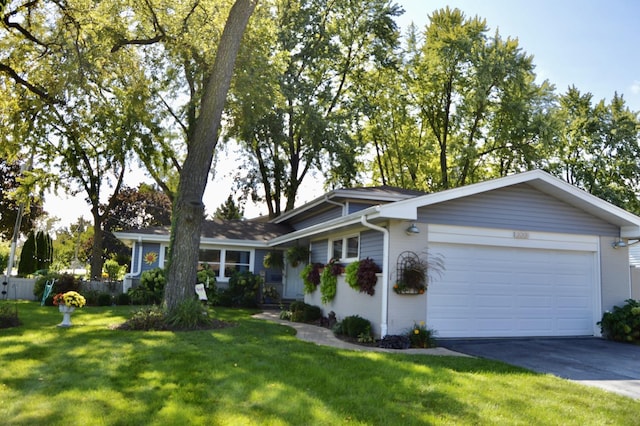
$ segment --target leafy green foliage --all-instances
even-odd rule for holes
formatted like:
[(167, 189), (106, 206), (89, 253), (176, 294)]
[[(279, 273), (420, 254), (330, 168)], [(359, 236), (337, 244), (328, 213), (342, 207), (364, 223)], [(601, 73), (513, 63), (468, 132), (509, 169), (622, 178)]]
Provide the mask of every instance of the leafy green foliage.
[(159, 304), (162, 300), (166, 283), (165, 272), (162, 268), (156, 268), (142, 272), (139, 285), (135, 288), (129, 290), (132, 300), (134, 304)]
[(602, 319), (597, 325), (600, 325), (602, 334), (608, 339), (623, 342), (640, 344), (640, 301), (632, 299), (628, 299), (623, 307), (614, 306), (612, 311), (604, 313)]
[[(21, 165), (17, 162), (11, 162), (7, 160), (3, 153), (0, 152), (0, 213), (0, 240), (11, 240), (16, 222), (20, 201), (25, 201), (16, 196), (21, 183)], [(29, 209), (23, 213), (21, 223), (20, 232), (26, 234), (28, 230), (33, 229), (35, 220), (43, 214), (41, 202), (34, 197), (32, 193), (28, 193), (28, 199)]]
[(143, 307), (134, 312), (132, 316), (123, 324), (118, 328), (125, 330), (140, 330), (144, 331), (159, 330), (166, 330), (167, 326), (165, 320), (165, 312), (159, 305), (152, 305)]
[(377, 282), (377, 275), (375, 274), (382, 272), (381, 268), (370, 258), (366, 258), (359, 261), (353, 262), (346, 266), (345, 271), (345, 279), (349, 286), (355, 290), (373, 296), (375, 293), (375, 286)]
[(247, 271), (243, 272), (235, 272), (229, 280), (229, 287), (221, 292), (219, 300), (221, 305), (225, 306), (246, 307), (256, 307), (258, 303), (258, 295), (260, 287), (262, 283), (262, 279), (259, 275)]
[(2, 304), (0, 307), (0, 329), (13, 327), (17, 327), (21, 324), (18, 313), (17, 305), (13, 306), (8, 304)]
[(322, 303), (326, 304), (331, 302), (335, 297), (337, 290), (337, 277), (341, 271), (341, 266), (331, 262), (325, 266), (320, 277), (320, 285), (321, 299)]
[(18, 266), (18, 276), (25, 276), (34, 273), (37, 268), (37, 264), (35, 250), (36, 250), (35, 241), (35, 235), (33, 231), (30, 231), (24, 244), (23, 245)]
[(422, 322), (419, 324), (415, 324), (409, 331), (408, 329), (407, 335), (410, 341), (411, 347), (418, 348), (430, 348), (436, 346), (435, 341), (435, 331), (426, 327), (426, 325)]
[(108, 277), (109, 281), (116, 281), (123, 279), (126, 268), (126, 266), (119, 264), (117, 260), (113, 259), (110, 259), (104, 262), (103, 268)]
[(295, 301), (290, 304), (288, 310), (281, 311), (280, 318), (289, 320), (293, 322), (314, 323), (322, 318), (322, 311), (320, 307), (308, 304), (302, 301)]
[(200, 301), (195, 298), (183, 300), (176, 308), (166, 314), (166, 323), (173, 329), (187, 329), (191, 330), (210, 325), (212, 321), (207, 312)]
[(235, 220), (242, 219), (244, 213), (244, 209), (240, 206), (236, 205), (232, 195), (230, 194), (227, 199), (222, 205), (218, 207), (214, 213), (213, 217), (218, 219)]
[(342, 321), (338, 322), (334, 328), (334, 332), (337, 334), (341, 334), (356, 339), (360, 336), (364, 336), (368, 333), (370, 336), (371, 332), (371, 325), (370, 321), (358, 315), (346, 316)]
[(301, 277), (303, 281), (304, 291), (305, 294), (309, 294), (314, 292), (320, 283), (320, 270), (324, 266), (320, 263), (308, 263), (303, 269), (300, 273), (300, 277)]
[(355, 160), (360, 147), (350, 131), (359, 118), (352, 104), (352, 95), (360, 83), (364, 70), (387, 65), (388, 53), (397, 46), (399, 33), (394, 18), (402, 13), (399, 7), (380, 0), (348, 1), (319, 0), (299, 3), (276, 1), (273, 6), (258, 9), (247, 32), (238, 60), (243, 73), (236, 73), (228, 106), (231, 125), (227, 136), (238, 141), (247, 155), (246, 167), (238, 186), (250, 196), (265, 201), (271, 217), (293, 208), (300, 186), (311, 170), (323, 170), (331, 184), (341, 184), (353, 180), (359, 171)]

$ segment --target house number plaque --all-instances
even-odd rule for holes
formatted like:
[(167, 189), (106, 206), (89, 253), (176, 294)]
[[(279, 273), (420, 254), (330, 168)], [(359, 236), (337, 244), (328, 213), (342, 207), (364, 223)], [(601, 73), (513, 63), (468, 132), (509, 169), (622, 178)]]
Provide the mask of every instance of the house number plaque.
[(525, 231), (514, 231), (513, 234), (513, 238), (516, 239), (529, 239), (529, 233)]

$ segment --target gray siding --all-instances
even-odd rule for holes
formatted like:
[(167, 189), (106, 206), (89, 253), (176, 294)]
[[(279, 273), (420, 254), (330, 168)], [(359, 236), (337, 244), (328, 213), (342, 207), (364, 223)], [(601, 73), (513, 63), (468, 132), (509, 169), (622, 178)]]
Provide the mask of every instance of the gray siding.
[(363, 231), (360, 235), (360, 260), (368, 257), (374, 260), (379, 266), (383, 266), (383, 246), (384, 238), (382, 232), (371, 230)]
[(521, 184), (422, 208), (418, 209), (418, 221), (427, 223), (507, 229), (517, 229), (534, 231), (613, 236), (620, 235), (617, 227), (572, 206), (558, 199), (539, 191), (527, 184)]
[(304, 229), (310, 226), (325, 222), (332, 219), (338, 218), (342, 216), (342, 208), (338, 206), (335, 206), (330, 209), (322, 212), (318, 214), (311, 217), (308, 217), (298, 221), (292, 221), (288, 223), (296, 230)]
[(354, 213), (360, 211), (361, 211), (374, 205), (376, 204), (371, 203), (363, 203), (349, 202), (348, 205), (348, 214)]
[(319, 241), (315, 241), (311, 243), (311, 250), (310, 261), (313, 263), (319, 263), (326, 264), (328, 259), (328, 240), (323, 240)]

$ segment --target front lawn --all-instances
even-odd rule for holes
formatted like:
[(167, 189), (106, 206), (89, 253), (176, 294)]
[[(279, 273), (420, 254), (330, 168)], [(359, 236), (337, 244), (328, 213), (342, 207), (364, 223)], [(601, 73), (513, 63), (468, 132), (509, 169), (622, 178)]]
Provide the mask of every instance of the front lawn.
[(0, 330), (0, 420), (7, 425), (57, 424), (64, 425), (175, 425), (335, 425), (340, 424), (371, 425), (479, 424), (538, 425), (629, 425), (637, 423), (640, 402), (611, 393), (492, 361), (469, 358), (363, 352), (322, 347), (296, 339), (292, 328), (251, 318), (251, 311), (217, 308), (216, 318), (235, 322), (237, 326), (217, 330), (185, 332), (145, 332), (112, 330), (112, 326), (123, 322), (133, 310), (128, 307), (88, 307), (77, 310), (72, 316), (73, 328), (57, 328), (63, 316), (53, 307), (42, 307), (34, 302), (17, 302), (21, 327)]

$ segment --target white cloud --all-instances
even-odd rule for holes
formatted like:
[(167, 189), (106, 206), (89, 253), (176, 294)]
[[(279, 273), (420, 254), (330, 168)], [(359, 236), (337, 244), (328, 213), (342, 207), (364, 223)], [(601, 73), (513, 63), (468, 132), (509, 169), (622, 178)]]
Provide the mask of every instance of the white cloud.
[(640, 81), (636, 80), (630, 86), (631, 93), (635, 95), (640, 94)]

